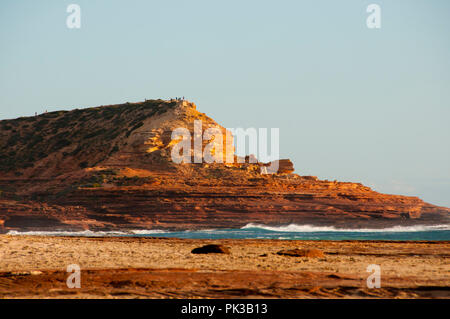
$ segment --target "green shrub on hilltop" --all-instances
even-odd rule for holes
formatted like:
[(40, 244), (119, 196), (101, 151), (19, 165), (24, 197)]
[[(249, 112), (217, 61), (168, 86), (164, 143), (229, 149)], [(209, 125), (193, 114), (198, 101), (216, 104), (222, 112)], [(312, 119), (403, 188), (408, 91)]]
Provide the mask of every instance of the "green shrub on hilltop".
[(115, 176), (118, 175), (119, 172), (115, 169), (103, 169), (105, 170), (101, 170), (100, 173), (109, 176), (107, 175), (111, 176)]
[(57, 151), (67, 146), (71, 145), (71, 141), (67, 139), (63, 138), (56, 140), (56, 141), (53, 145), (51, 149), (51, 152)]
[(55, 122), (53, 124), (55, 130), (66, 128), (70, 124), (71, 120), (69, 117), (62, 117)]
[(34, 135), (29, 142), (27, 146), (27, 147), (31, 149), (35, 147), (36, 145), (40, 143), (44, 140), (42, 136), (40, 135)]
[(16, 133), (17, 134), (13, 134), (9, 139), (6, 145), (7, 147), (11, 147), (16, 145), (20, 140), (21, 138), (20, 134)]
[(119, 147), (116, 145), (115, 145), (109, 154), (110, 155), (111, 155), (119, 151)]
[(156, 179), (152, 177), (141, 177), (135, 176), (133, 177), (122, 177), (114, 178), (113, 181), (116, 186), (141, 186), (145, 184), (153, 182)]
[(142, 122), (137, 123), (135, 126), (134, 125), (131, 129), (131, 131), (133, 131), (143, 126), (145, 124)]
[(105, 169), (93, 173), (93, 174), (88, 177), (85, 178), (80, 181), (79, 187), (84, 188), (96, 188), (103, 187), (103, 184), (106, 183), (114, 181), (117, 178), (115, 177), (118, 173), (118, 171), (114, 169)]
[(40, 122), (35, 123), (34, 128), (36, 130), (40, 130), (49, 123), (49, 120), (47, 119), (43, 119), (39, 121)]
[(87, 133), (83, 138), (86, 139), (88, 139), (99, 136), (108, 131), (104, 128), (100, 128), (102, 129), (99, 129), (95, 131)]
[(88, 163), (87, 161), (84, 161), (80, 163), (79, 166), (81, 168), (87, 168), (89, 164)]

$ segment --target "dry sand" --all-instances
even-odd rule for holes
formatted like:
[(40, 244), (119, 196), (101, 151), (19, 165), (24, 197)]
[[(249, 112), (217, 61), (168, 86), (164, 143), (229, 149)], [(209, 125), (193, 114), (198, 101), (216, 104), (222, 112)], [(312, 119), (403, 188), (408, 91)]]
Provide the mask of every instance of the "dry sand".
[[(450, 242), (395, 242), (373, 241), (295, 241), (273, 240), (202, 240), (155, 238), (101, 238), (18, 236), (0, 235), (0, 298), (232, 298), (445, 298), (450, 298)], [(311, 248), (323, 250), (324, 258), (289, 257), (277, 255), (277, 251), (296, 248), (305, 249)], [(220, 244), (230, 248), (231, 254), (196, 255), (191, 253), (192, 249), (210, 243)], [(66, 266), (77, 263), (81, 268), (81, 289), (69, 289), (66, 284), (67, 277)], [(367, 288), (366, 279), (370, 274), (366, 270), (371, 263), (381, 266), (381, 288)]]

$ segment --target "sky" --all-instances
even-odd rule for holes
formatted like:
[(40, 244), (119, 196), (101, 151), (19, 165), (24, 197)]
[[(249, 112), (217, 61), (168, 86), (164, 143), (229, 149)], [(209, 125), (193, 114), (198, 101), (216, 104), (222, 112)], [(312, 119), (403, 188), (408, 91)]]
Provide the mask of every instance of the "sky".
[[(292, 159), (299, 175), (314, 175), (322, 179), (361, 182), (379, 192), (417, 196), (434, 204), (450, 207), (450, 0), (414, 0), (368, 1), (358, 0), (228, 1), (196, 0), (185, 1), (91, 0), (2, 0), (0, 4), (0, 120), (50, 111), (182, 96), (196, 103), (199, 110), (228, 128), (280, 128), (280, 157)], [(366, 24), (368, 4), (377, 3), (381, 9), (381, 29), (369, 29)], [(68, 4), (79, 4), (81, 11), (81, 28), (69, 29), (66, 24)]]

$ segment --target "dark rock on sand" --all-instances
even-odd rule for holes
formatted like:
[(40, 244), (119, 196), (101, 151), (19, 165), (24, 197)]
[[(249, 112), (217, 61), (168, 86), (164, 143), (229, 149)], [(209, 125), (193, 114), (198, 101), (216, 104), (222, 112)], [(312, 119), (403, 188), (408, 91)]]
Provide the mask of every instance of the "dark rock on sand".
[(191, 252), (191, 253), (196, 254), (204, 254), (215, 253), (226, 254), (230, 254), (230, 249), (227, 247), (221, 245), (209, 244), (211, 245), (207, 245), (193, 249)]

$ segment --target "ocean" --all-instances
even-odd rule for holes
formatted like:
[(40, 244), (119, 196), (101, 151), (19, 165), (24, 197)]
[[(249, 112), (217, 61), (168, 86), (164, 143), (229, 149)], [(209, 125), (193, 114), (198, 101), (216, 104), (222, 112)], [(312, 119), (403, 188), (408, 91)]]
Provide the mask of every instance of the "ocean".
[(33, 235), (56, 236), (67, 236), (102, 237), (113, 236), (136, 237), (160, 237), (194, 239), (269, 239), (292, 240), (386, 240), (409, 241), (423, 240), (446, 241), (450, 241), (450, 225), (420, 226), (398, 226), (381, 229), (337, 229), (329, 226), (291, 225), (274, 227), (254, 224), (250, 224), (238, 229), (215, 229), (192, 231), (134, 230), (125, 232), (119, 231), (80, 231), (76, 232), (58, 231), (36, 231), (26, 232), (10, 231), (8, 235)]

